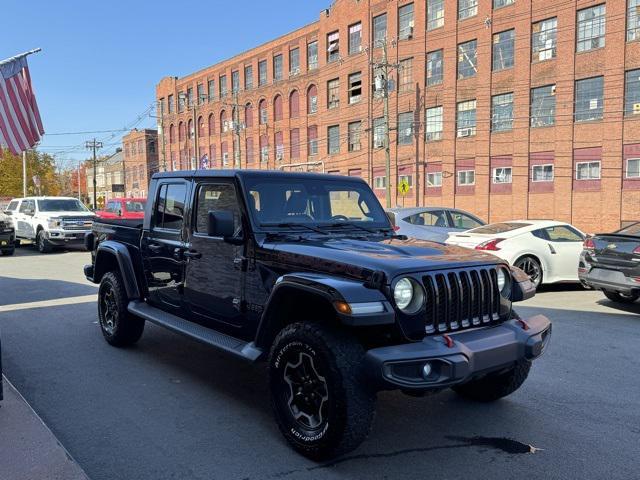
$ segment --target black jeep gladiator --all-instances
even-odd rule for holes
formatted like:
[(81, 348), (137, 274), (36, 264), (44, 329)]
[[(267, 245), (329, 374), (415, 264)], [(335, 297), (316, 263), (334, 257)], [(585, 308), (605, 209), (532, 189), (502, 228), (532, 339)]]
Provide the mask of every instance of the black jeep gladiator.
[(99, 324), (107, 342), (117, 347), (131, 345), (140, 338), (147, 320), (251, 362), (267, 361), (272, 405), (281, 432), (295, 449), (313, 459), (327, 459), (355, 449), (370, 431), (377, 391), (396, 389), (415, 395), (451, 388), (467, 398), (490, 402), (516, 391), (527, 378), (532, 360), (540, 356), (549, 342), (552, 324), (542, 315), (524, 320), (512, 311), (512, 303), (532, 297), (536, 292), (527, 275), (490, 254), (397, 236), (371, 188), (361, 179), (331, 175), (227, 170), (162, 173), (152, 177), (145, 217), (141, 224), (97, 221), (86, 240), (93, 262), (85, 267), (86, 278), (100, 285), (98, 305)]

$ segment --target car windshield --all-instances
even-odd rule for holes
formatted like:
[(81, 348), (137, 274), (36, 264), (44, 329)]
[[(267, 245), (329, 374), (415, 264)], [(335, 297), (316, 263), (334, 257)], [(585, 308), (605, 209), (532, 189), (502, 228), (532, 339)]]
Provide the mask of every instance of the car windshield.
[(44, 200), (38, 200), (38, 209), (42, 212), (86, 212), (90, 211), (79, 201), (74, 199), (48, 199)]
[(504, 222), (502, 223), (497, 223), (480, 227), (469, 231), (466, 233), (481, 234), (487, 234), (491, 235), (495, 234), (499, 234), (507, 232), (530, 226), (531, 224), (527, 223), (513, 222)]
[(291, 228), (298, 225), (302, 228), (319, 225), (329, 227), (347, 226), (372, 228), (391, 229), (389, 220), (376, 197), (368, 186), (364, 182), (343, 177), (330, 178), (322, 177), (277, 177), (270, 179), (261, 177), (245, 177), (244, 183), (248, 198), (249, 209), (257, 227), (274, 227)]
[(127, 213), (128, 212), (132, 212), (137, 213), (144, 212), (145, 208), (146, 202), (145, 200), (140, 200), (138, 201), (126, 201), (125, 205)]

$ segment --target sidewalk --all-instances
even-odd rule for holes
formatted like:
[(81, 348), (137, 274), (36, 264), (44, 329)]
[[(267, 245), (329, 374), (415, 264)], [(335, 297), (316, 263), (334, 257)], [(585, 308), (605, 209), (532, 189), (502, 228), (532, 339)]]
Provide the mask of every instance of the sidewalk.
[(80, 467), (57, 440), (53, 434), (7, 379), (2, 377), (4, 389), (4, 400), (0, 402), (0, 480), (88, 480), (87, 476)]

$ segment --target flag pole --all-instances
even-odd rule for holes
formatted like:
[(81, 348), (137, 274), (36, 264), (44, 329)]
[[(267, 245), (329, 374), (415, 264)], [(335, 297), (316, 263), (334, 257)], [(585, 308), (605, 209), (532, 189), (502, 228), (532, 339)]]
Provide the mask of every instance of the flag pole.
[(26, 151), (22, 152), (23, 172), (23, 197), (27, 197), (27, 185), (26, 164)]
[(9, 63), (29, 55), (37, 53), (41, 51), (41, 48), (36, 48), (31, 50), (0, 61), (0, 65), (2, 65), (6, 63)]

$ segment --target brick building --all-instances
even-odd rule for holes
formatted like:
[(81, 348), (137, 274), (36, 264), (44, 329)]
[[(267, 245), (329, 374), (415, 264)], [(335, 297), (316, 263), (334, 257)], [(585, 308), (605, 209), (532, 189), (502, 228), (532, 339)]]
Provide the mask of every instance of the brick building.
[(148, 191), (148, 186), (150, 177), (159, 170), (158, 139), (158, 130), (148, 129), (139, 130), (135, 129), (123, 137), (123, 147), (125, 167), (125, 191), (126, 197), (132, 198), (146, 198)]
[[(568, 221), (588, 231), (611, 230), (630, 220), (640, 220), (640, 40), (639, 0), (578, 1), (518, 0), (338, 0), (313, 23), (268, 43), (182, 78), (166, 77), (157, 86), (160, 122), (163, 129), (161, 163), (167, 170), (193, 168), (204, 155), (210, 168), (297, 168), (290, 165), (314, 163), (303, 167), (365, 178), (385, 204), (387, 180), (392, 188), (391, 204), (456, 206), (492, 221), (520, 218), (551, 218)], [(391, 66), (389, 104), (391, 177), (385, 176), (383, 99), (376, 87), (384, 84), (379, 67), (385, 46)], [(412, 187), (404, 199), (397, 192), (397, 184), (404, 178)]]
[(114, 154), (106, 157), (99, 158), (96, 164), (96, 196), (97, 206), (93, 201), (94, 195), (93, 178), (94, 170), (92, 161), (85, 162), (86, 191), (88, 198), (88, 202), (92, 208), (102, 208), (108, 200), (122, 196), (121, 192), (124, 185), (124, 156), (122, 151), (119, 147)]

